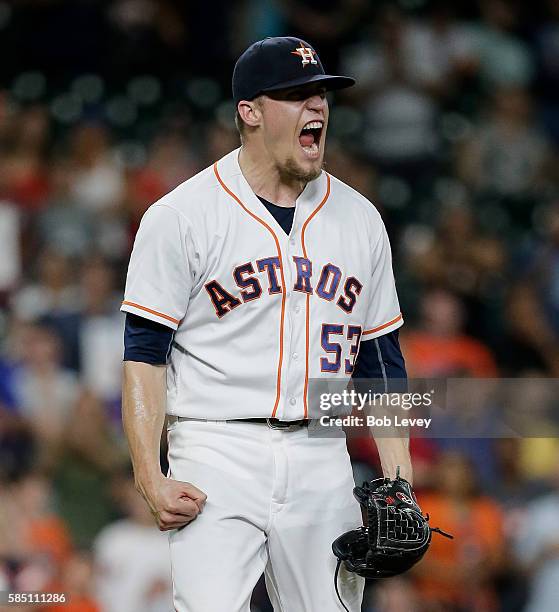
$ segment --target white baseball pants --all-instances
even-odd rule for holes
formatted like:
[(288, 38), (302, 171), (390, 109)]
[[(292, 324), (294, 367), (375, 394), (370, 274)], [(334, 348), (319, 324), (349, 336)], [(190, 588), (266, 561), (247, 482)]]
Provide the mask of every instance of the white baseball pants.
[[(345, 438), (309, 438), (307, 427), (290, 430), (273, 430), (262, 424), (210, 421), (178, 420), (168, 428), (170, 477), (192, 483), (207, 494), (207, 502), (201, 514), (183, 529), (169, 532), (175, 608), (177, 612), (248, 612), (253, 589), (263, 571), (274, 612), (343, 612), (336, 596), (333, 579), (336, 563), (331, 547), (333, 540), (344, 532), (362, 525), (360, 507), (351, 494), (354, 483)], [(345, 604), (351, 612), (360, 611), (364, 580), (341, 567), (338, 583)]]

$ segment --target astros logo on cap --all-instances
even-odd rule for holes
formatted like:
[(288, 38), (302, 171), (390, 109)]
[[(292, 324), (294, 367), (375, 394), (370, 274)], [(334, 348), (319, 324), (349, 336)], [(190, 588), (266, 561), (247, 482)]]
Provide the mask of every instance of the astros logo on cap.
[(317, 64), (318, 63), (314, 56), (317, 54), (313, 49), (309, 47), (305, 47), (303, 42), (300, 47), (296, 48), (296, 50), (291, 52), (292, 54), (300, 56), (302, 59), (302, 64), (304, 68), (309, 63), (313, 64)]

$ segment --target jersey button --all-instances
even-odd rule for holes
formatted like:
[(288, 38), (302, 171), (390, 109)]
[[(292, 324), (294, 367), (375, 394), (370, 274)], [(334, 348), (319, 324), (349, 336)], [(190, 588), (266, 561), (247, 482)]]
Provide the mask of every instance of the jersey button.
[(294, 308), (296, 314), (299, 314), (301, 310), (301, 307), (300, 306), (296, 306), (295, 309)]
[(292, 406), (294, 406), (296, 403), (296, 398), (292, 397), (289, 401)]
[(297, 352), (294, 352), (292, 355), (293, 359), (296, 360), (298, 359), (299, 355)]
[(295, 245), (295, 238), (290, 238), (289, 242), (290, 242), (291, 245)]

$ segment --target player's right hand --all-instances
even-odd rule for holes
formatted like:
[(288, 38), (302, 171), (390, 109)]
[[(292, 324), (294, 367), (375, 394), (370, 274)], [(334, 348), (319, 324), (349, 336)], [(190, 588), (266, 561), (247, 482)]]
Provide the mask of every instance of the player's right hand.
[(192, 484), (163, 477), (152, 491), (142, 493), (160, 530), (165, 531), (182, 528), (195, 519), (202, 510), (208, 496)]

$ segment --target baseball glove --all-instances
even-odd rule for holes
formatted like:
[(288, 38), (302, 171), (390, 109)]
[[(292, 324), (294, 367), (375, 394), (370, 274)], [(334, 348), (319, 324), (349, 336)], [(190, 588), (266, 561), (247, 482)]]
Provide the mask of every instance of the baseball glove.
[(336, 592), (342, 604), (337, 584), (337, 577), (341, 562), (345, 564), (346, 569), (366, 578), (375, 579), (395, 576), (408, 570), (422, 558), (430, 545), (432, 531), (449, 538), (454, 537), (436, 528), (429, 527), (429, 516), (422, 514), (411, 486), (406, 480), (400, 477), (399, 470), (396, 479), (380, 478), (354, 488), (354, 495), (364, 509), (367, 517), (367, 526), (347, 532), (336, 539), (331, 546), (338, 561), (335, 577)]

